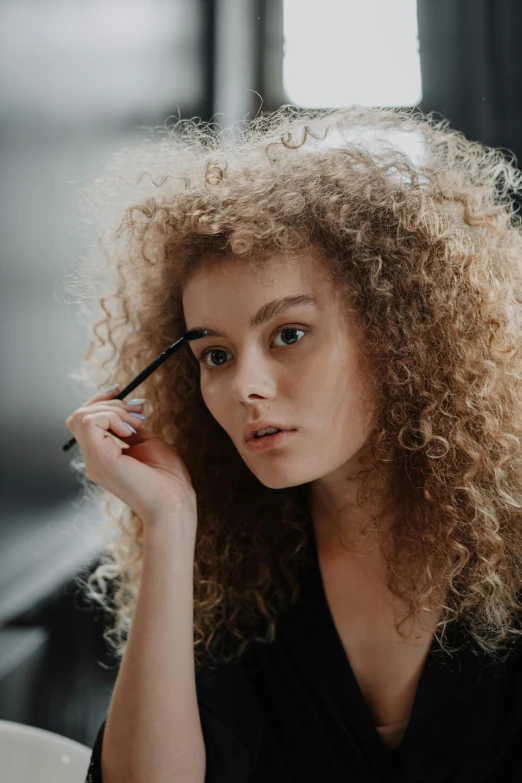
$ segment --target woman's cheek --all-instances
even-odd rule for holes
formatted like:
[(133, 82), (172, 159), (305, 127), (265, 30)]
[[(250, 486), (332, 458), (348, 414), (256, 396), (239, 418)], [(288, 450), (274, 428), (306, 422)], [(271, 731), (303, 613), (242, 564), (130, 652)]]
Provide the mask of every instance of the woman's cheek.
[(213, 416), (220, 422), (219, 412), (221, 396), (216, 389), (206, 382), (202, 380), (201, 385), (201, 391), (202, 397), (207, 407)]

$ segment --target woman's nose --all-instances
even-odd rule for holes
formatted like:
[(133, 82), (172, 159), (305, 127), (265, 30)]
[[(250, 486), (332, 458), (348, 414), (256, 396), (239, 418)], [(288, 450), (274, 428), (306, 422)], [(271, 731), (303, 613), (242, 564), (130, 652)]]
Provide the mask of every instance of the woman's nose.
[(274, 395), (277, 384), (273, 374), (267, 364), (261, 357), (253, 357), (250, 359), (244, 359), (237, 365), (233, 383), (233, 388), (232, 393), (237, 399), (246, 401), (253, 396), (265, 398), (270, 398)]

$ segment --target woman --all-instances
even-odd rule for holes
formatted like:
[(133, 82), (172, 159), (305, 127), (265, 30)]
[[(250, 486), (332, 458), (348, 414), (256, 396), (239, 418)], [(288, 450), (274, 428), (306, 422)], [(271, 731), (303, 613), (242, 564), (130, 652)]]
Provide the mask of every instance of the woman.
[[(124, 217), (82, 264), (69, 289), (81, 295), (89, 282), (99, 283), (104, 317), (95, 324), (97, 347), (113, 349), (101, 368), (122, 386), (186, 329), (205, 328), (208, 335), (176, 354), (146, 381), (145, 402), (114, 400), (115, 390), (95, 395), (66, 420), (83, 453), (76, 467), (100, 487), (113, 528), (105, 560), (88, 579), (91, 594), (116, 616), (107, 633), (122, 660), (110, 707), (94, 746), (88, 782), (177, 780), (219, 783), (376, 781), (508, 783), (522, 778), (519, 594), (522, 582), (522, 473), (521, 280), (522, 236), (514, 208), (521, 175), (503, 155), (414, 112), (351, 108), (321, 112), (283, 108), (271, 115), (217, 134), (211, 127), (182, 122), (159, 142), (123, 151), (85, 193), (88, 209), (116, 207)], [(254, 437), (270, 426), (284, 433)], [(115, 586), (113, 608), (106, 595)]]

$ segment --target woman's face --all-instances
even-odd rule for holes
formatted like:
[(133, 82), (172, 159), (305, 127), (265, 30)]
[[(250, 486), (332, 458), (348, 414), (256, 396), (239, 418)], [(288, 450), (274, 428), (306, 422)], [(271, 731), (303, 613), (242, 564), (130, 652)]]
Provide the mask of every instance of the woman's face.
[[(319, 262), (310, 254), (283, 260), (274, 256), (262, 270), (242, 261), (227, 262), (194, 273), (184, 288), (183, 305), (187, 329), (202, 328), (219, 331), (222, 336), (209, 336), (190, 343), (190, 348), (200, 360), (200, 385), (203, 398), (210, 412), (232, 440), (247, 466), (265, 486), (272, 488), (284, 488), (322, 479), (328, 494), (341, 486), (343, 478), (357, 470), (359, 453), (368, 437), (369, 413), (365, 412), (362, 397), (368, 394), (357, 359), (357, 336), (341, 309), (335, 289), (326, 279)], [(272, 422), (281, 429), (296, 430), (269, 449), (252, 450), (245, 441), (244, 428), (252, 424), (260, 427), (262, 422)], [(276, 310), (275, 303), (284, 297), (307, 297), (311, 300)]]

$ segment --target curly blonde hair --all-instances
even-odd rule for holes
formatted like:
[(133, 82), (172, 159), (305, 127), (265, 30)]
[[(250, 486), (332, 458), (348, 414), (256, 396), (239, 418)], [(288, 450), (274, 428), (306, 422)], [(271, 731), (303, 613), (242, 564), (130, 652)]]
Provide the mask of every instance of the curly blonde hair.
[[(394, 522), (382, 530), (382, 551), (389, 569), (388, 586), (416, 618), (435, 596), (446, 596), (435, 634), (443, 651), (447, 623), (465, 621), (469, 638), (494, 659), (520, 639), (518, 598), (522, 579), (522, 476), (521, 281), (522, 235), (515, 205), (522, 178), (512, 159), (448, 128), (447, 123), (416, 111), (352, 107), (323, 111), (283, 106), (277, 112), (226, 128), (191, 120), (160, 129), (159, 136), (119, 151), (81, 193), (80, 208), (88, 219), (107, 219), (98, 243), (79, 261), (66, 289), (81, 298), (81, 313), (94, 336), (81, 368), (71, 376), (104, 387), (117, 378), (122, 386), (187, 329), (182, 310), (182, 289), (194, 270), (231, 258), (237, 263), (314, 249), (364, 334), (363, 361), (374, 386), (378, 411), (369, 441), (370, 467), (361, 473), (360, 498), (368, 497), (370, 487), (381, 486)], [(198, 363), (190, 350), (181, 350), (145, 381), (149, 426), (177, 450), (189, 470), (198, 499), (198, 525), (194, 571), (194, 646), (196, 666), (239, 658), (251, 641), (273, 642), (278, 615), (293, 605), (299, 594), (298, 570), (306, 558), (306, 533), (310, 520), (304, 485), (276, 490), (265, 487), (247, 468), (230, 439), (206, 409), (200, 390)], [(123, 654), (140, 583), (143, 522), (124, 503), (113, 511), (114, 496), (100, 493), (109, 520), (102, 561), (86, 581), (89, 593), (114, 619), (104, 634), (119, 657)], [(421, 153), (416, 162), (398, 140), (413, 139)], [(81, 474), (84, 465), (80, 458), (73, 466)]]

